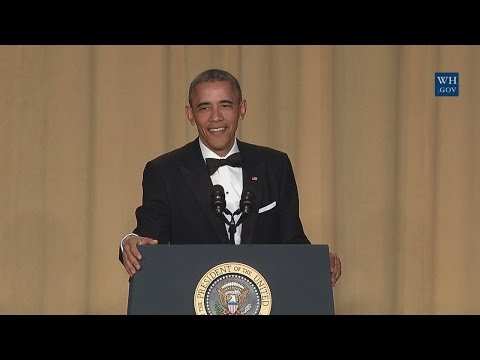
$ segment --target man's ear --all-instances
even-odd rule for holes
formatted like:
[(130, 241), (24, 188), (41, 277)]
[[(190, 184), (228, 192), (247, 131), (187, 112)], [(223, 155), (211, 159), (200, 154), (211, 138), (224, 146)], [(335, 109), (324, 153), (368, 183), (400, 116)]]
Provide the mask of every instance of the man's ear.
[(193, 115), (193, 111), (191, 107), (189, 106), (185, 106), (185, 113), (187, 118), (192, 126), (195, 126), (194, 116)]
[(240, 114), (240, 118), (238, 119), (242, 120), (245, 116), (247, 109), (247, 102), (245, 99), (241, 101), (239, 108)]

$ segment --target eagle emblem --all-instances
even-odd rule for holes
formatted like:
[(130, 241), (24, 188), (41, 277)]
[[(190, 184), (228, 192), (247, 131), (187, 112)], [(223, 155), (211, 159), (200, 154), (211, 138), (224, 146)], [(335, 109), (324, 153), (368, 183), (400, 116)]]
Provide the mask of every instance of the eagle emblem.
[(195, 313), (201, 315), (266, 315), (270, 314), (272, 301), (272, 296), (266, 279), (254, 268), (246, 264), (235, 262), (225, 262), (217, 265), (208, 270), (199, 281), (195, 290), (194, 297), (194, 304)]
[(247, 313), (251, 308), (251, 304), (246, 304), (249, 291), (248, 288), (237, 282), (227, 282), (216, 289), (218, 294), (219, 301), (220, 302), (216, 304), (215, 309), (217, 314), (228, 315), (243, 315)]

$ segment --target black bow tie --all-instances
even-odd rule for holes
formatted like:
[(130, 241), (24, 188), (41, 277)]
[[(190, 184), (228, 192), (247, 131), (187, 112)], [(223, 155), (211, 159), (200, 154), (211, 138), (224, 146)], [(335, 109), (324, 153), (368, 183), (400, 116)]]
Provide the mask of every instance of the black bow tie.
[(209, 170), (209, 174), (211, 175), (220, 167), (226, 165), (234, 167), (241, 167), (242, 163), (242, 161), (241, 156), (239, 152), (237, 152), (224, 159), (207, 158), (205, 159)]

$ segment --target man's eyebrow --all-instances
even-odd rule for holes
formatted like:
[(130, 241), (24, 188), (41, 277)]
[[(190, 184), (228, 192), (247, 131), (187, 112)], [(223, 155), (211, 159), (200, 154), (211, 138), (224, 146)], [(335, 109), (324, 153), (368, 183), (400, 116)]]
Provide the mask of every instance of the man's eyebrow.
[[(221, 99), (220, 104), (233, 104), (233, 101), (229, 100), (222, 100)], [(200, 103), (196, 106), (197, 108), (203, 106), (207, 105), (211, 105), (211, 103), (209, 102), (203, 102), (201, 103)]]
[(197, 104), (196, 108), (197, 106), (197, 108), (202, 106), (209, 105), (211, 104), (208, 102), (203, 102), (198, 104)]

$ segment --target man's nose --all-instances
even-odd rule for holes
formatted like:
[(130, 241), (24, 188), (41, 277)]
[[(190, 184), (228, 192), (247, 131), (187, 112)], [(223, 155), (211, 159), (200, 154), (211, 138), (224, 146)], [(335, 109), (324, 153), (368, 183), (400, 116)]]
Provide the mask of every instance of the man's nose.
[(212, 120), (214, 121), (218, 121), (223, 119), (223, 115), (221, 109), (217, 107), (213, 107), (212, 112)]

